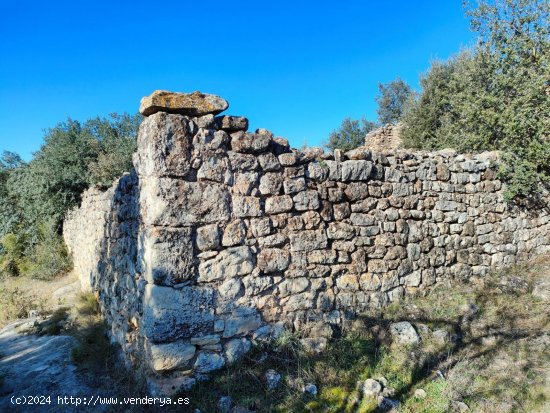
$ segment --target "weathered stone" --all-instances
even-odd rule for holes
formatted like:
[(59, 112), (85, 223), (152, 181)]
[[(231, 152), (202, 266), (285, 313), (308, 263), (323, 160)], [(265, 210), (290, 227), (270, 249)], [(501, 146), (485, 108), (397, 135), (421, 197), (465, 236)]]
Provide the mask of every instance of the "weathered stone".
[(228, 132), (242, 131), (246, 131), (248, 128), (248, 119), (244, 117), (236, 116), (219, 116), (214, 119), (216, 126), (220, 129), (224, 130)]
[(306, 186), (304, 178), (298, 178), (296, 179), (288, 179), (283, 182), (284, 190), (285, 194), (297, 194), (306, 189)]
[(285, 297), (293, 294), (297, 294), (302, 292), (306, 290), (310, 285), (310, 281), (305, 277), (299, 277), (297, 278), (285, 279), (279, 286), (279, 292), (281, 297)]
[(300, 192), (293, 197), (294, 204), (294, 208), (298, 211), (315, 210), (319, 208), (320, 206), (319, 193), (318, 195), (317, 191), (310, 190), (306, 191)]
[(155, 175), (160, 176), (174, 176), (185, 177), (191, 169), (192, 134), (188, 119), (182, 116), (164, 113), (159, 113), (145, 119), (141, 124), (138, 136), (138, 150), (136, 158), (136, 168), (141, 176)]
[(262, 195), (275, 195), (279, 194), (283, 183), (283, 179), (281, 175), (277, 173), (273, 172), (269, 172), (261, 177), (260, 181), (259, 190)]
[(265, 205), (265, 210), (266, 214), (276, 214), (290, 211), (293, 207), (293, 202), (292, 198), (288, 195), (284, 195), (282, 196), (278, 196), (272, 197), (267, 199)]
[(227, 109), (229, 105), (227, 101), (215, 95), (205, 94), (197, 91), (192, 93), (184, 93), (172, 92), (161, 90), (156, 90), (150, 95), (142, 98), (140, 105), (139, 112), (145, 116), (149, 116), (159, 111), (191, 116), (202, 116), (208, 114), (217, 114)]
[(223, 183), (229, 179), (230, 173), (228, 166), (228, 159), (224, 157), (213, 156), (204, 160), (201, 165), (197, 172), (197, 178), (200, 182), (202, 180), (206, 180), (213, 181)]
[(270, 171), (279, 171), (281, 168), (279, 161), (275, 155), (269, 152), (267, 153), (259, 154), (258, 159), (261, 169), (267, 172)]
[(225, 321), (225, 329), (223, 333), (224, 338), (232, 337), (240, 334), (252, 332), (261, 326), (262, 322), (260, 316), (255, 309), (245, 308), (237, 308)]
[(419, 335), (414, 328), (410, 323), (406, 321), (390, 324), (390, 329), (393, 341), (397, 344), (406, 345), (415, 344), (419, 343), (420, 339)]
[(227, 153), (230, 165), (233, 170), (248, 171), (255, 170), (258, 166), (258, 160), (256, 156), (252, 154), (240, 153), (231, 151)]
[(251, 346), (251, 342), (245, 338), (240, 338), (234, 339), (228, 341), (224, 346), (225, 357), (226, 357), (228, 363), (233, 363), (239, 359), (250, 350)]
[(328, 238), (333, 239), (351, 239), (355, 234), (355, 230), (353, 226), (349, 224), (342, 222), (336, 222), (330, 223), (327, 230)]
[(194, 365), (194, 370), (199, 373), (207, 373), (221, 368), (225, 365), (225, 361), (223, 357), (217, 353), (209, 352), (203, 351), (205, 352), (200, 352)]
[(297, 162), (297, 158), (295, 154), (293, 153), (284, 153), (280, 155), (279, 154), (278, 159), (279, 161), (282, 166), (292, 166), (296, 164)]
[(242, 220), (238, 219), (231, 222), (227, 225), (224, 231), (222, 241), (222, 246), (231, 246), (240, 245), (244, 240), (246, 233), (246, 228)]
[(247, 133), (240, 131), (231, 134), (231, 147), (233, 151), (241, 153), (258, 153), (266, 151), (272, 142), (272, 138), (267, 134)]
[(254, 268), (253, 254), (249, 246), (240, 246), (226, 249), (221, 252), (213, 259), (202, 263), (199, 267), (199, 282), (210, 282), (225, 278), (230, 278), (238, 276), (242, 276), (251, 273)]
[(215, 335), (207, 335), (195, 337), (192, 337), (190, 341), (193, 345), (199, 346), (203, 346), (215, 344), (219, 343), (220, 339), (219, 335), (213, 334)]
[(342, 162), (341, 167), (341, 179), (344, 181), (349, 181), (366, 180), (370, 177), (372, 169), (372, 162), (364, 160), (351, 160), (349, 161)]
[(189, 367), (189, 364), (195, 354), (195, 346), (183, 340), (179, 340), (171, 343), (155, 344), (151, 344), (150, 349), (150, 363), (152, 368), (157, 372), (164, 372)]
[(226, 188), (222, 184), (206, 182), (188, 182), (177, 179), (151, 177), (141, 181), (141, 209), (143, 220), (145, 224), (161, 226), (187, 226), (197, 224), (207, 224), (228, 220), (230, 214), (229, 207), (229, 195)]
[(309, 251), (326, 248), (327, 244), (327, 238), (326, 234), (324, 230), (306, 230), (299, 233), (290, 235), (291, 251)]
[(243, 285), (242, 281), (238, 278), (231, 278), (228, 279), (220, 285), (218, 291), (222, 298), (226, 300), (231, 300), (236, 298), (240, 293)]
[(260, 201), (259, 198), (254, 197), (250, 196), (242, 196), (234, 195), (232, 198), (232, 208), (234, 216), (238, 218), (257, 217), (261, 215)]
[[(251, 230), (253, 235), (258, 238), (271, 234), (271, 220), (267, 217), (264, 218), (251, 219), (250, 224)], [(267, 206), (266, 209), (267, 211)]]
[(145, 274), (145, 278), (148, 282), (153, 283), (167, 285), (173, 285), (185, 281), (194, 277), (195, 269), (195, 264), (193, 254), (192, 232), (191, 228), (174, 228), (152, 227), (144, 230), (143, 249), (144, 257), (147, 263)]
[(287, 269), (290, 263), (290, 255), (288, 251), (280, 249), (272, 248), (263, 249), (258, 255), (257, 264), (259, 269), (266, 273), (279, 272)]
[(214, 292), (211, 288), (201, 287), (185, 287), (181, 289), (176, 289), (148, 284), (145, 289), (143, 307), (143, 330), (146, 337), (153, 342), (167, 341), (194, 336), (211, 328), (214, 316), (213, 302)]
[(220, 232), (217, 224), (211, 224), (198, 228), (197, 231), (196, 243), (199, 250), (204, 251), (213, 249), (217, 248), (220, 244)]

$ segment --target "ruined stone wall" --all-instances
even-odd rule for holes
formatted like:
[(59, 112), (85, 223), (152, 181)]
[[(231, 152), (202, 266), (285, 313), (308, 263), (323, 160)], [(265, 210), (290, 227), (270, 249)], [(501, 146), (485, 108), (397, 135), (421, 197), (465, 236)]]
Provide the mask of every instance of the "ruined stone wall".
[(139, 208), (137, 175), (133, 172), (125, 174), (112, 185), (106, 192), (93, 187), (84, 194), (80, 208), (70, 211), (64, 221), (63, 230), (64, 240), (73, 258), (75, 273), (79, 276), (82, 290), (94, 292), (99, 300), (102, 312), (109, 326), (113, 341), (120, 344), (129, 361), (138, 360), (142, 352), (142, 342), (138, 337), (138, 321), (141, 317), (143, 296), (145, 282), (137, 269), (138, 260), (137, 256), (139, 217)]
[[(235, 360), (250, 348), (251, 340), (261, 340), (281, 331), (283, 325), (303, 332), (305, 346), (315, 350), (323, 347), (334, 328), (355, 313), (384, 305), (405, 295), (431, 286), (445, 278), (481, 276), (492, 268), (507, 265), (550, 250), (550, 215), (545, 208), (528, 210), (509, 206), (503, 200), (503, 186), (490, 166), (493, 154), (469, 156), (449, 152), (427, 153), (396, 152), (388, 156), (360, 149), (343, 154), (338, 151), (333, 155), (315, 149), (304, 152), (289, 149), (287, 141), (264, 130), (247, 133), (247, 119), (209, 115), (194, 117), (157, 111), (146, 118), (140, 128), (134, 173), (126, 176), (104, 197), (114, 199), (110, 218), (96, 223), (98, 227), (104, 226), (102, 237), (75, 236), (75, 229), (95, 234), (97, 228), (88, 221), (95, 199), (102, 197), (93, 190), (86, 195), (81, 210), (73, 212), (66, 227), (66, 239), (74, 255), (76, 271), (82, 271), (97, 258), (96, 246), (102, 254), (90, 280), (113, 327), (114, 338), (137, 359), (144, 360), (155, 376), (172, 388), (192, 383), (195, 378)], [(79, 252), (82, 243), (95, 244), (92, 255)]]

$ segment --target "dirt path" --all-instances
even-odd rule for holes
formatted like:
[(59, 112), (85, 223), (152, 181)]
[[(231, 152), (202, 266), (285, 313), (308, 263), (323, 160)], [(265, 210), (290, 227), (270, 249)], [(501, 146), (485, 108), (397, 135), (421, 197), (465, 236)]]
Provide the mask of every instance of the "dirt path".
[[(69, 334), (49, 335), (40, 335), (34, 334), (36, 323), (44, 323), (44, 317), (32, 317), (14, 321), (0, 330), (0, 412), (75, 412), (85, 410), (94, 411), (105, 411), (106, 407), (90, 407), (59, 403), (58, 397), (80, 397), (83, 403), (92, 397), (109, 395), (110, 391), (104, 388), (92, 388), (86, 384), (72, 361), (72, 350), (78, 342)], [(42, 295), (59, 304), (49, 309), (54, 309), (62, 304), (72, 306), (76, 301), (79, 289), (73, 278), (69, 276), (57, 281)], [(31, 397), (33, 402), (41, 402), (44, 404), (13, 404), (17, 402), (28, 402)]]

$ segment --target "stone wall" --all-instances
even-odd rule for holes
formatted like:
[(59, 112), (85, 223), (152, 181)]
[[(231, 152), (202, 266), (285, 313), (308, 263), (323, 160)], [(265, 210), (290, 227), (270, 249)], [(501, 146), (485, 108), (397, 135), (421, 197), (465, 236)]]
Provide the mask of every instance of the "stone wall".
[(164, 392), (192, 383), (196, 377), (222, 367), (248, 351), (252, 342), (278, 334), (284, 326), (302, 332), (304, 345), (314, 351), (322, 349), (335, 327), (359, 312), (378, 307), (449, 278), (479, 276), (494, 268), (526, 259), (550, 250), (550, 218), (547, 209), (523, 209), (505, 204), (502, 185), (491, 166), (495, 154), (459, 155), (451, 151), (432, 153), (399, 151), (387, 156), (362, 148), (343, 154), (337, 150), (333, 156), (316, 149), (300, 152), (289, 148), (287, 141), (263, 129), (247, 133), (247, 119), (203, 113), (198, 118), (176, 113), (172, 103), (164, 112), (157, 101), (154, 111), (141, 123), (137, 152), (134, 160), (135, 172), (125, 176), (104, 194), (89, 190), (80, 209), (71, 213), (65, 225), (65, 238), (74, 256), (75, 268), (97, 290), (115, 338), (131, 359), (145, 363), (155, 381), (156, 391)]

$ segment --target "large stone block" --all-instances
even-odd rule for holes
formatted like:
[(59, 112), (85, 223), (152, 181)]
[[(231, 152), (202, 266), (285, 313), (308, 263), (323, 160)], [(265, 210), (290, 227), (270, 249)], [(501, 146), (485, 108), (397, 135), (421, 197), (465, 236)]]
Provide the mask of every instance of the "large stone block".
[(142, 323), (143, 327), (143, 334), (153, 343), (174, 341), (181, 338), (187, 338), (209, 332), (213, 328), (214, 312), (214, 289), (206, 287), (186, 287), (179, 289), (147, 284), (144, 294)]
[(229, 193), (224, 185), (208, 182), (189, 182), (179, 179), (150, 177), (140, 180), (140, 200), (142, 217), (145, 224), (161, 226), (189, 226), (197, 224), (210, 224), (216, 222), (228, 221), (230, 217)]
[(252, 332), (262, 325), (262, 321), (260, 316), (257, 311), (253, 308), (242, 307), (233, 311), (225, 321), (225, 329), (223, 333), (223, 337), (226, 338), (232, 337), (238, 335)]
[(143, 120), (140, 126), (137, 142), (138, 148), (135, 165), (137, 171), (140, 176), (147, 176), (151, 175), (162, 176), (171, 175), (169, 176), (183, 177), (187, 175), (191, 167), (190, 163), (192, 147), (192, 135), (189, 123), (189, 119), (183, 116), (160, 112)]
[(372, 162), (364, 160), (350, 160), (341, 163), (341, 179), (344, 181), (351, 181), (366, 180), (370, 177), (373, 165)]
[(151, 344), (149, 349), (150, 355), (149, 363), (152, 369), (160, 373), (190, 367), (189, 363), (194, 358), (196, 347), (185, 340), (179, 340), (169, 343)]
[(217, 114), (228, 108), (228, 102), (224, 99), (218, 96), (210, 94), (204, 94), (198, 91), (191, 93), (185, 93), (173, 92), (162, 90), (155, 90), (151, 95), (143, 97), (140, 103), (139, 112), (145, 116), (150, 116), (160, 111), (165, 112), (193, 116), (202, 116), (208, 114)]
[(240, 247), (229, 248), (222, 251), (214, 258), (199, 265), (199, 282), (210, 282), (227, 278), (232, 278), (238, 276), (243, 276), (251, 273), (254, 268), (254, 258), (250, 247), (246, 246), (238, 246)]
[(143, 255), (145, 271), (145, 279), (150, 283), (169, 285), (174, 285), (190, 279), (195, 276), (195, 272), (194, 251), (192, 239), (192, 228), (148, 227), (144, 229), (143, 246)]

